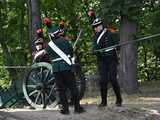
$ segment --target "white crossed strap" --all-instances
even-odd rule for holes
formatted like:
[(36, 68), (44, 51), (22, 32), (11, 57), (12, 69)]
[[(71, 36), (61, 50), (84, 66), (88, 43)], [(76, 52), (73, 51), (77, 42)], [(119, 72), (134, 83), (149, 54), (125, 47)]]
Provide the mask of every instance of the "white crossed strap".
[(40, 50), (42, 51), (38, 51), (34, 57), (34, 60), (38, 59), (36, 58), (38, 57), (47, 53), (46, 52), (45, 50)]
[(56, 46), (54, 42), (51, 40), (48, 44), (51, 48), (52, 49), (64, 60), (67, 64), (72, 65), (72, 63), (68, 56), (60, 49)]
[(99, 36), (97, 40), (97, 44), (99, 44), (99, 42), (103, 35), (106, 33), (107, 29), (105, 27), (102, 32)]

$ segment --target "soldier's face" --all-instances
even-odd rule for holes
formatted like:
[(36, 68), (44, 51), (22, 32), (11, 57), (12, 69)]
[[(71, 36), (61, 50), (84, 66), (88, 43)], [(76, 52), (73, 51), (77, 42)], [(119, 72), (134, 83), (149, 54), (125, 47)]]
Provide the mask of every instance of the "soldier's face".
[(104, 26), (101, 25), (97, 26), (94, 28), (95, 32), (99, 32), (104, 28), (102, 27)]
[(41, 50), (43, 46), (41, 45), (43, 44), (40, 44), (36, 45), (36, 47), (37, 51)]

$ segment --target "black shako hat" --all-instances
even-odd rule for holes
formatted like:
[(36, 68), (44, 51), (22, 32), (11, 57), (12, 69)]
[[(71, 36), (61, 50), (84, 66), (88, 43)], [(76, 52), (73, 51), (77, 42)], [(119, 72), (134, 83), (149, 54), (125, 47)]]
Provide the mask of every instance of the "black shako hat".
[(95, 27), (96, 27), (102, 24), (102, 20), (99, 18), (97, 18), (93, 21), (92, 26)]

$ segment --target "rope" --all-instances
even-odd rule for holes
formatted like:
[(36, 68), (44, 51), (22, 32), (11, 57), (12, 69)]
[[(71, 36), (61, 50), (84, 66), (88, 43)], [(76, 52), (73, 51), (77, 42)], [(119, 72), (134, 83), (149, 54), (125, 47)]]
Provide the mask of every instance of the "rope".
[(16, 68), (21, 69), (21, 68), (26, 69), (31, 68), (31, 66), (0, 66), (0, 68), (8, 68), (13, 69), (15, 68), (18, 69)]
[(121, 44), (118, 44), (108, 47), (96, 50), (92, 51), (95, 52), (93, 53), (100, 52), (106, 51), (107, 52), (111, 50), (117, 48), (115, 47), (123, 46), (129, 44), (131, 44), (135, 42), (138, 42), (152, 38), (160, 36), (160, 33), (159, 33), (157, 34), (156, 34), (148, 36), (141, 38), (130, 41), (119, 43)]

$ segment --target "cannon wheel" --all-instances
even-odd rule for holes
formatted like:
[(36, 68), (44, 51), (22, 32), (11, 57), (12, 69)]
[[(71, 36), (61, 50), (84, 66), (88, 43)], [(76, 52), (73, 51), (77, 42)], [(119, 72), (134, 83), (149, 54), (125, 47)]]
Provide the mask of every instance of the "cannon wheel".
[[(28, 73), (26, 77), (23, 82), (23, 92), (26, 99), (29, 104), (34, 108), (39, 109), (43, 109), (47, 107), (49, 108), (53, 108), (56, 104), (57, 106), (57, 100), (56, 102), (57, 96), (56, 91), (55, 80), (54, 76), (52, 72), (52, 68), (51, 64), (43, 62), (38, 62), (40, 63), (33, 64), (31, 69)], [(76, 73), (76, 83), (79, 93), (79, 99), (80, 99), (84, 96), (86, 85), (86, 79), (84, 75), (80, 72), (78, 73)], [(68, 99), (72, 98), (71, 97), (70, 93), (68, 93), (69, 97)]]
[(52, 72), (52, 66), (48, 63), (42, 62), (37, 63), (33, 64), (31, 69), (28, 73), (26, 77), (23, 82), (23, 92), (26, 99), (29, 104), (33, 107), (37, 109), (47, 108), (45, 107), (47, 106), (52, 106), (56, 104), (56, 88), (54, 80), (55, 80), (53, 75)]

